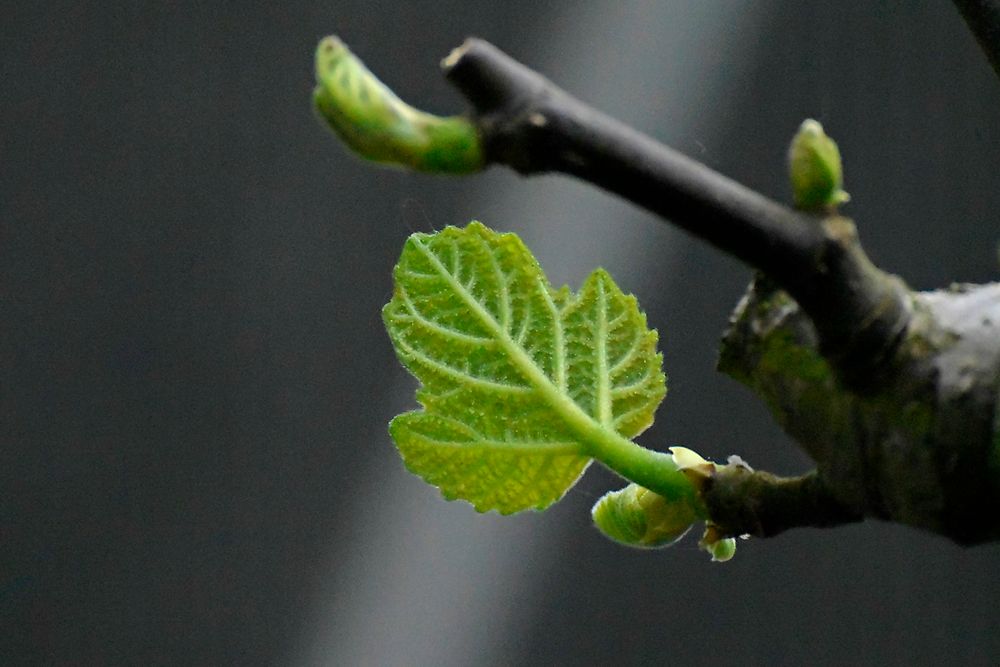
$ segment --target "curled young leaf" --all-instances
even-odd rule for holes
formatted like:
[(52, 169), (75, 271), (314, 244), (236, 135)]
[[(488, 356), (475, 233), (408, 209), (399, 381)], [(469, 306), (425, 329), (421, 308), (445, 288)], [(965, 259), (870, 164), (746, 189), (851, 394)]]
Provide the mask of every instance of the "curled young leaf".
[(315, 60), (317, 85), (313, 94), (314, 107), (333, 131), (356, 153), (370, 160), (424, 171), (442, 173), (469, 173), (482, 169), (484, 162), (477, 130), (469, 120), (463, 116), (441, 117), (423, 112), (405, 103), (371, 73), (359, 59), (335, 36), (323, 38), (317, 49)]
[(699, 510), (685, 499), (670, 501), (634, 483), (620, 490), (606, 493), (593, 507), (592, 516), (594, 523), (608, 538), (629, 546), (653, 548), (668, 546), (683, 537), (700, 517)]

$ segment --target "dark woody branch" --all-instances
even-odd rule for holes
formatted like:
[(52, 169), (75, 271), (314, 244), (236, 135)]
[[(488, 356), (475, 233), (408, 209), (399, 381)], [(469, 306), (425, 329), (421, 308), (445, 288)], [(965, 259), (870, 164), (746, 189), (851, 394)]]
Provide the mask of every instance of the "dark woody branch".
[(754, 471), (742, 465), (730, 464), (722, 467), (706, 481), (702, 495), (714, 524), (722, 535), (736, 536), (744, 534), (759, 537), (771, 537), (792, 528), (807, 527), (826, 528), (861, 521), (864, 516), (852, 507), (840, 501), (815, 471), (796, 477), (780, 477), (764, 471)]
[(1000, 0), (953, 0), (992, 66), (995, 72), (1000, 76)]
[(480, 131), (487, 162), (507, 165), (524, 174), (555, 171), (572, 175), (632, 201), (765, 273), (794, 296), (815, 321), (824, 353), (835, 362), (846, 381), (870, 374), (896, 343), (910, 316), (904, 284), (874, 267), (861, 250), (852, 222), (839, 217), (823, 218), (789, 209), (585, 105), (487, 42), (471, 38), (444, 61), (446, 76), (475, 106), (474, 122)]

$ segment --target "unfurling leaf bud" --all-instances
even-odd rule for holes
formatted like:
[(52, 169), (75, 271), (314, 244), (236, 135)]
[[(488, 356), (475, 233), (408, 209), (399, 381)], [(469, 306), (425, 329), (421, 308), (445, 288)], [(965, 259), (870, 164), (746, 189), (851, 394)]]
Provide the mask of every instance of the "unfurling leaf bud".
[(633, 483), (620, 490), (606, 493), (593, 507), (592, 514), (595, 525), (608, 537), (620, 543), (637, 547), (653, 548), (667, 546), (681, 538), (700, 517), (686, 499), (671, 501), (639, 485)]
[(421, 111), (405, 103), (383, 83), (334, 35), (321, 40), (316, 52), (315, 61), (317, 85), (313, 93), (313, 106), (324, 121), (355, 153), (369, 160), (433, 173), (469, 173), (481, 170), (484, 166), (481, 142), (475, 125), (465, 116), (441, 117)]
[(801, 125), (791, 143), (788, 156), (790, 176), (795, 207), (803, 211), (816, 212), (828, 211), (843, 203), (849, 201), (850, 197), (842, 188), (843, 184), (841, 158), (837, 145), (824, 131), (820, 123), (808, 118)]

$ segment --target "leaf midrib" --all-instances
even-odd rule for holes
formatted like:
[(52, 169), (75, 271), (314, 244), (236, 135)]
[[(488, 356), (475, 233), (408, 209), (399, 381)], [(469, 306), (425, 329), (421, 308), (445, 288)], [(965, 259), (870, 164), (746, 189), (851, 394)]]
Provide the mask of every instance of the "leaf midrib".
[[(525, 375), (526, 379), (538, 389), (541, 395), (564, 421), (586, 444), (606, 445), (610, 439), (615, 447), (624, 443), (633, 444), (593, 418), (561, 391), (531, 358), (523, 348), (515, 342), (496, 320), (444, 265), (440, 260), (420, 239), (414, 238), (415, 245), (433, 265), (435, 269), (498, 340), (518, 369)], [(553, 320), (558, 323), (558, 315)]]

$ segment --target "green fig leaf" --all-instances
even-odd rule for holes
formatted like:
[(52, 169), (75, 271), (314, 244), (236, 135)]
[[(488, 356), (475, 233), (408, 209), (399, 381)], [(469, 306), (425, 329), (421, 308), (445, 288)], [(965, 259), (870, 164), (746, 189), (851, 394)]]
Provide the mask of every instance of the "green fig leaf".
[(394, 294), (382, 316), (399, 359), (422, 384), (416, 395), (423, 409), (398, 416), (390, 423), (390, 432), (408, 469), (439, 488), (446, 499), (466, 499), (479, 511), (496, 510), (504, 514), (547, 507), (566, 494), (594, 457), (654, 482), (663, 478), (687, 492), (688, 484), (669, 456), (644, 450), (628, 440), (652, 424), (654, 412), (667, 391), (655, 331), (649, 330), (634, 297), (623, 294), (605, 270), (594, 270), (576, 296), (566, 288), (553, 289), (533, 256), (516, 235), (496, 233), (475, 221), (464, 228), (448, 227), (436, 234), (414, 234), (408, 239), (394, 273)]

